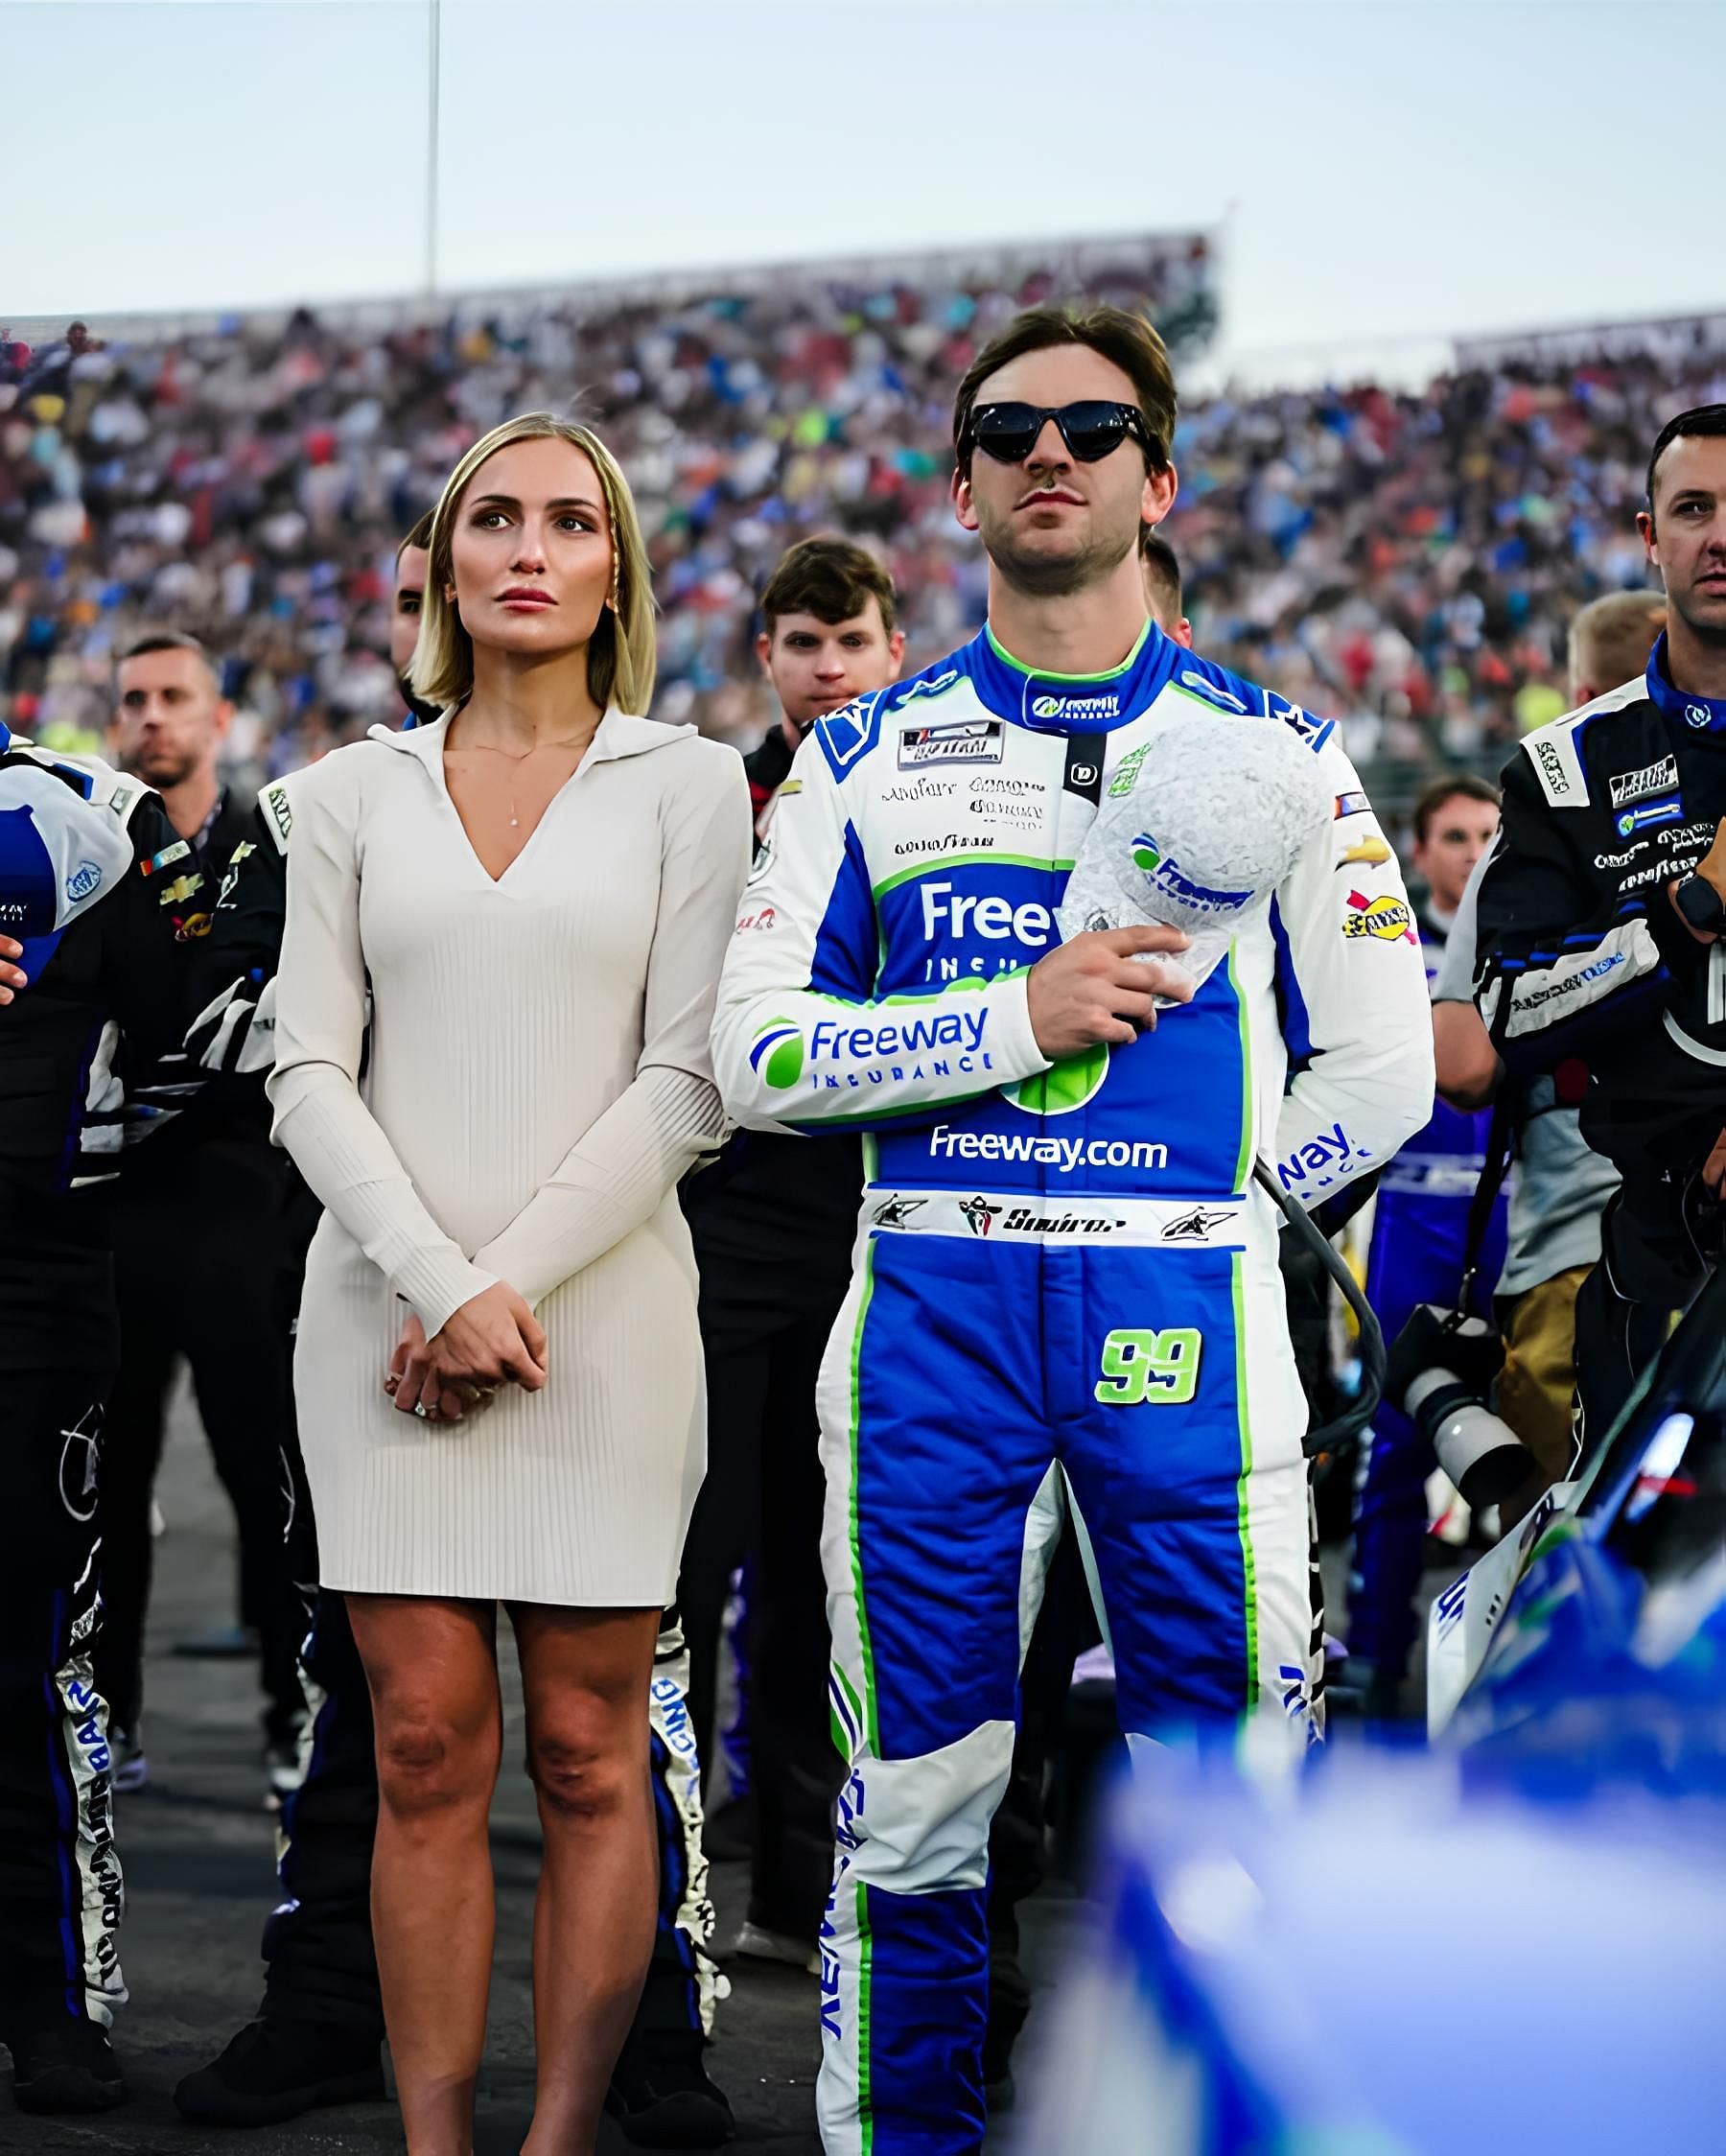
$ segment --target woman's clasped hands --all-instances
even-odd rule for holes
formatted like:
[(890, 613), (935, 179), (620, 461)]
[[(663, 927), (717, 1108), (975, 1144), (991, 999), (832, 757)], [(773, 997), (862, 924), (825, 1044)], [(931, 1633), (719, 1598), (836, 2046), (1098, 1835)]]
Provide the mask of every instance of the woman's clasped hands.
[(384, 1387), (397, 1410), (428, 1419), (455, 1421), (490, 1399), (503, 1382), (513, 1382), (533, 1393), (548, 1382), (547, 1336), (524, 1298), (501, 1280), (458, 1307), (430, 1340), (418, 1316), (409, 1313), (391, 1357)]

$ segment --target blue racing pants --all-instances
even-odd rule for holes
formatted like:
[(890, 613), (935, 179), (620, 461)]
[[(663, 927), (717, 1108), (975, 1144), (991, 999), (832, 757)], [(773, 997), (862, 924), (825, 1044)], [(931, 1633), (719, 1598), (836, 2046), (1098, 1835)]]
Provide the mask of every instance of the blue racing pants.
[(1292, 1360), (1273, 1232), (1249, 1200), (1198, 1208), (1144, 1200), (1064, 1199), (868, 1192), (855, 1277), (822, 1366), (820, 1403), (828, 1493), (823, 1543), (832, 1629), (834, 1732), (851, 1766), (840, 1802), (834, 1886), (823, 1934), (821, 2128), (829, 2156), (967, 2156), (980, 2147), (985, 2123), (979, 2055), (987, 2013), (986, 1841), (1012, 1763), (1020, 1671), (1049, 1558), (1070, 1508), (1117, 1668), (1121, 1719), (1130, 1740), (1201, 1726), (1233, 1734), (1255, 1707), (1271, 1709), (1274, 1748), (1294, 1751), (1317, 1735), (1322, 1717), (1301, 1394)]

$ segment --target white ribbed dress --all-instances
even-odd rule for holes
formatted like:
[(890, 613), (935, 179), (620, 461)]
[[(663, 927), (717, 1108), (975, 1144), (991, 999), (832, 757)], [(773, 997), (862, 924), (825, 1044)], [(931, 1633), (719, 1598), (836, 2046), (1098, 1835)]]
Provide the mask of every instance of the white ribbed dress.
[[(383, 728), (293, 778), (286, 931), (277, 990), (274, 1131), (326, 1207), (308, 1260), (294, 1361), (299, 1431), (315, 1509), (323, 1583), (343, 1590), (642, 1607), (669, 1601), (706, 1450), (694, 1267), (674, 1184), (722, 1129), (708, 1048), (715, 985), (749, 863), (750, 802), (739, 758), (686, 729), (608, 711), (584, 760), (506, 873), (494, 884), (474, 853), (443, 778), (445, 721), (401, 734)], [(432, 1333), (458, 1305), (501, 1278), (533, 1303), (548, 1335), (548, 1383), (535, 1394), (505, 1385), (491, 1403), (448, 1425), (397, 1412), (381, 1388), (408, 1304)]]

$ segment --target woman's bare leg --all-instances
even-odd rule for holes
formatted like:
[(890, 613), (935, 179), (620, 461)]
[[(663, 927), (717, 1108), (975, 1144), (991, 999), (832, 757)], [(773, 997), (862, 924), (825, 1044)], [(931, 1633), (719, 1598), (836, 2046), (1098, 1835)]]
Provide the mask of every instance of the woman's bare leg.
[(546, 1842), (534, 1930), (536, 2107), (523, 2156), (591, 2156), (613, 2065), (624, 2042), (651, 1954), (657, 1915), (657, 1862), (649, 1774), (648, 1695), (660, 1610), (568, 1609), (524, 1605), (510, 1608), (521, 1652), (530, 1759)]
[(351, 1594), (345, 1597), (373, 1702), (381, 1802), (371, 1878), (371, 1909), (385, 2020), (409, 2156), (472, 2156), (475, 2092), (483, 2042), (496, 1918), (487, 1823), (502, 1741), (493, 1605), (433, 1599)]

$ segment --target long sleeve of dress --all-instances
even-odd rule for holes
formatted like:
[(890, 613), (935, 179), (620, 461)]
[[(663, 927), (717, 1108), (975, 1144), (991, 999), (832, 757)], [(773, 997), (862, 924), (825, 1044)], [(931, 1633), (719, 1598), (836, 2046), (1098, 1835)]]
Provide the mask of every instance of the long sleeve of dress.
[(360, 879), (355, 840), (357, 787), (334, 761), (295, 783), (284, 939), (276, 990), (276, 1058), (267, 1089), (274, 1111), (273, 1138), (290, 1152), (315, 1195), (418, 1313), (430, 1336), (464, 1302), (493, 1284), (498, 1277), (478, 1267), (432, 1217), (384, 1132), (361, 1097), (358, 1085), (365, 1019), (365, 971), (360, 934)]
[(633, 1082), (576, 1142), (547, 1182), (501, 1233), (476, 1254), (476, 1263), (511, 1283), (532, 1304), (590, 1264), (649, 1218), (681, 1177), (721, 1139), (725, 1117), (713, 1075), (710, 1043), (719, 973), (748, 871), (751, 844), (750, 798), (740, 759), (706, 748), (688, 759), (689, 774), (663, 805), (660, 900), (645, 984), (641, 1049)]

